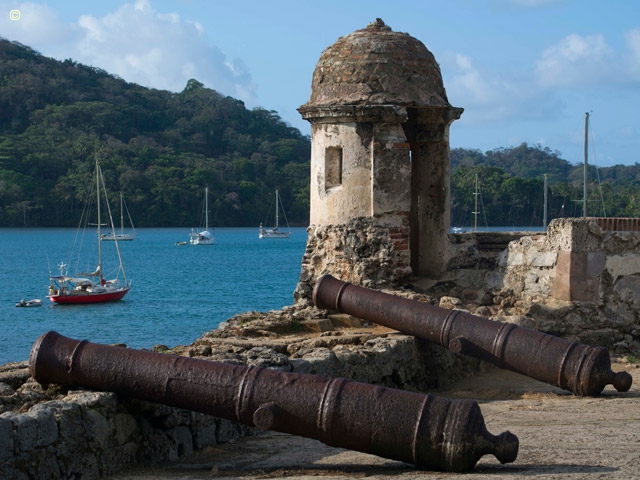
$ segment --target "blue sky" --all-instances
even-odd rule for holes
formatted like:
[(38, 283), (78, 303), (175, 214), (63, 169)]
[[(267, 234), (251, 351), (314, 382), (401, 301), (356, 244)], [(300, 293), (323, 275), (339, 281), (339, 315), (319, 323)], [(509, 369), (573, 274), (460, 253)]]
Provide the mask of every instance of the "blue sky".
[(29, 1), (0, 0), (0, 36), (31, 46), (44, 55), (62, 60), (68, 58), (103, 69), (128, 81), (155, 88), (181, 91), (191, 77), (220, 92), (244, 101), (249, 109), (258, 106), (278, 112), (282, 119), (309, 135), (310, 127), (295, 110), (309, 99), (312, 72), (323, 50), (340, 38), (381, 17), (394, 31), (406, 32), (423, 42), (439, 62), (450, 103), (465, 110), (461, 119), (451, 124), (450, 146), (486, 150), (514, 147), (524, 142), (550, 148), (572, 164), (583, 162), (584, 112), (590, 112), (590, 162), (602, 166), (640, 163), (640, 2), (633, 0), (357, 0), (237, 0), (224, 2), (216, 0), (69, 0)]

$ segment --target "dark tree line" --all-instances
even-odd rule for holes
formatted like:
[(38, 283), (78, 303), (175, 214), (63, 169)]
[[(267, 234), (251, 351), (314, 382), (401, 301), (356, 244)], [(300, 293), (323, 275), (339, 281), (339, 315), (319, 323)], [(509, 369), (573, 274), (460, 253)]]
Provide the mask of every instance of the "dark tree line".
[[(127, 82), (104, 71), (69, 60), (61, 62), (43, 56), (28, 47), (0, 39), (0, 226), (76, 226), (92, 177), (94, 157), (98, 156), (115, 206), (122, 191), (137, 226), (197, 226), (205, 187), (210, 187), (210, 221), (215, 226), (254, 226), (269, 219), (275, 188), (279, 189), (290, 224), (308, 225), (310, 139), (283, 121), (275, 111), (245, 108), (243, 102), (206, 88), (193, 78), (180, 93), (149, 89)], [(551, 149), (523, 144), (514, 148), (500, 148), (483, 153), (478, 150), (456, 149), (451, 150), (452, 225), (473, 226), (476, 198), (482, 207), (479, 225), (542, 226), (544, 174), (548, 179), (548, 218), (582, 215), (582, 166), (571, 165)], [(603, 216), (640, 216), (640, 164), (616, 166), (589, 171), (589, 214)], [(476, 175), (479, 188), (476, 196)]]
[[(509, 149), (501, 148), (483, 153), (478, 150), (452, 149), (451, 154), (452, 226), (472, 226), (477, 218), (474, 212), (478, 212), (477, 221), (478, 226), (543, 226), (545, 174), (547, 178), (547, 221), (559, 217), (579, 217), (583, 214), (584, 165), (573, 165), (561, 158), (559, 152), (537, 146), (529, 146), (524, 143), (517, 147)], [(626, 217), (640, 217), (640, 164), (629, 166), (617, 165), (596, 170), (595, 166), (588, 166), (587, 203), (587, 212), (589, 216)], [(476, 195), (476, 177), (479, 181)], [(476, 211), (476, 197), (479, 205)]]

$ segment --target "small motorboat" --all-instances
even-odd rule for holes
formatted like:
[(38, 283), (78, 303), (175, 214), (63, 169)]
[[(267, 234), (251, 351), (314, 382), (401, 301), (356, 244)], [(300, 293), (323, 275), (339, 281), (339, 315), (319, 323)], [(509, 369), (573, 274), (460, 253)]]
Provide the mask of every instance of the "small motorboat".
[(42, 306), (42, 300), (40, 299), (35, 299), (27, 300), (23, 299), (16, 303), (16, 307), (38, 307)]

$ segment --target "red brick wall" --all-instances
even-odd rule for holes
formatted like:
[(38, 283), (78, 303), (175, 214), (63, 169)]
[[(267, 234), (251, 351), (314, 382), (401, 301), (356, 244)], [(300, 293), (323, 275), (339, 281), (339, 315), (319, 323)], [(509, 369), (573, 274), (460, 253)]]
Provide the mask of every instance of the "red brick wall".
[(605, 231), (640, 231), (640, 218), (604, 218), (598, 217), (594, 219), (598, 225)]

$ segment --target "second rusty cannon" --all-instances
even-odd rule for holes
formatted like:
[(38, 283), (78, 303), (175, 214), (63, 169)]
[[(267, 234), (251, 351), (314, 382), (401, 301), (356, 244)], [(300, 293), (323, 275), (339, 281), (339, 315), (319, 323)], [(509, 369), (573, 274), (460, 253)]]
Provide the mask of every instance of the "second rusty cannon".
[(626, 372), (613, 373), (607, 348), (590, 346), (515, 325), (492, 320), (459, 310), (451, 310), (343, 282), (329, 275), (324, 275), (317, 281), (313, 291), (313, 302), (319, 308), (345, 313), (439, 344), (457, 353), (462, 353), (493, 363), (498, 366), (562, 388), (581, 396), (598, 395), (610, 383), (619, 391), (629, 391), (633, 378)]
[(38, 339), (32, 348), (30, 358), (30, 374), (39, 382), (88, 387), (111, 391), (127, 396), (200, 412), (254, 426), (319, 440), (328, 445), (346, 448), (414, 464), (428, 469), (460, 472), (472, 469), (479, 458), (486, 454), (493, 454), (502, 463), (514, 462), (518, 449), (518, 438), (508, 431), (496, 436), (488, 432), (478, 404), (472, 400), (451, 400), (432, 395), (387, 388), (348, 380), (221, 363), (206, 360), (98, 344), (71, 339), (54, 332), (47, 332)]

